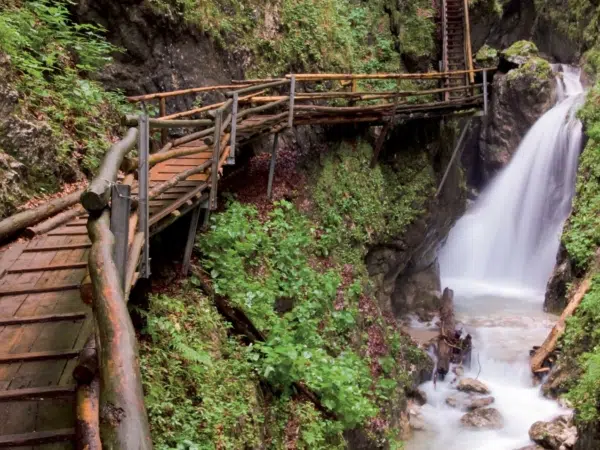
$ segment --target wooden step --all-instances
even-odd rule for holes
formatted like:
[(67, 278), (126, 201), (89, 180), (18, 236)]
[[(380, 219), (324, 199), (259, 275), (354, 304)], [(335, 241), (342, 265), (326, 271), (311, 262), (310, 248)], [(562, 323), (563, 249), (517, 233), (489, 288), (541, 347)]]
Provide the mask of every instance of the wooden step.
[(25, 287), (7, 287), (0, 289), (0, 296), (14, 295), (35, 294), (53, 292), (58, 292), (62, 291), (80, 289), (80, 283), (70, 283), (72, 284), (53, 286), (47, 286), (37, 287), (33, 286)]
[(91, 243), (83, 243), (79, 244), (69, 244), (49, 246), (29, 247), (23, 250), (23, 252), (36, 252), (57, 251), (64, 250), (85, 249), (91, 247)]
[(75, 394), (76, 387), (75, 385), (68, 386), (54, 386), (19, 389), (0, 391), (0, 402), (7, 401), (21, 400), (38, 399), (62, 397), (69, 396)]
[(74, 263), (68, 263), (50, 264), (46, 266), (21, 267), (17, 268), (13, 268), (7, 269), (6, 273), (25, 273), (43, 271), (66, 270), (78, 269), (87, 268), (87, 262), (76, 262)]
[(68, 429), (64, 429), (48, 431), (43, 431), (19, 434), (0, 436), (0, 448), (16, 447), (21, 446), (28, 446), (44, 444), (67, 441), (75, 439), (75, 428), (70, 428)]

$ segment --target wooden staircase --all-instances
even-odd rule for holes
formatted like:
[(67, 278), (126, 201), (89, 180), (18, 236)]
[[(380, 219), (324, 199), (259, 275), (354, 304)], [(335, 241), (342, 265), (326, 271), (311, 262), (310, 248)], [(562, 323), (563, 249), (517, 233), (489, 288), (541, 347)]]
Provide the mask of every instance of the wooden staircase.
[[(443, 72), (473, 70), (470, 37), (470, 29), (468, 8), (466, 0), (442, 0), (442, 23), (443, 45), (442, 68)], [(457, 87), (466, 86), (474, 82), (472, 73), (463, 76), (461, 75), (449, 78), (444, 83), (444, 87)], [(445, 100), (464, 97), (469, 93), (466, 91), (454, 91), (445, 94)]]

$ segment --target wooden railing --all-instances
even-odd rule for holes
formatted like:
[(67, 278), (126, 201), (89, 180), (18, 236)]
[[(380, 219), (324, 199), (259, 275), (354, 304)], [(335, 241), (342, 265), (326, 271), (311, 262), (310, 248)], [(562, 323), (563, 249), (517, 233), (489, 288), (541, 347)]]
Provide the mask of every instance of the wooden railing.
[[(276, 79), (243, 81), (224, 86), (204, 87), (130, 97), (131, 102), (158, 102), (159, 117), (131, 116), (123, 118), (123, 124), (130, 127), (122, 140), (114, 144), (106, 154), (96, 175), (85, 190), (0, 222), (0, 238), (50, 217), (32, 230), (40, 232), (75, 217), (71, 212), (59, 212), (75, 204), (78, 198), (89, 215), (88, 232), (92, 245), (89, 255), (88, 274), (81, 287), (82, 300), (92, 305), (97, 328), (95, 336), (86, 347), (77, 370), (92, 374), (81, 378), (77, 406), (82, 412), (99, 392), (100, 421), (81, 419), (77, 424), (89, 433), (83, 433), (83, 442), (90, 450), (98, 448), (100, 435), (103, 447), (117, 449), (152, 448), (144, 403), (135, 333), (126, 305), (131, 287), (141, 278), (150, 277), (149, 248), (150, 233), (168, 226), (176, 217), (204, 206), (208, 211), (217, 207), (218, 172), (223, 165), (234, 163), (238, 146), (258, 136), (275, 133), (274, 156), (278, 132), (296, 125), (351, 123), (383, 123), (388, 128), (396, 118), (407, 119), (453, 114), (472, 114), (482, 109), (487, 112), (488, 74), (493, 68), (466, 71), (417, 74), (298, 74)], [(202, 152), (212, 152), (211, 159), (195, 167), (185, 169), (165, 181), (149, 187), (149, 170), (154, 164)], [(185, 179), (198, 173), (207, 173), (207, 180), (150, 218), (148, 203)], [(196, 96), (217, 92), (223, 99), (218, 102), (168, 114), (166, 100), (180, 96)], [(417, 83), (409, 90), (382, 90), (377, 87), (381, 80), (411, 80)], [(442, 85), (444, 80), (467, 75), (479, 78), (476, 82), (465, 86), (449, 88)], [(156, 152), (150, 153), (152, 128), (161, 131)], [(359, 82), (370, 83), (371, 91), (359, 92)], [(460, 98), (448, 99), (447, 92), (463, 92)], [(269, 178), (269, 195), (275, 161), (272, 157)], [(169, 130), (186, 130), (169, 140)], [(83, 368), (98, 367), (98, 374)], [(189, 242), (185, 254), (192, 254)], [(137, 146), (137, 156), (130, 155)], [(431, 87), (432, 80), (441, 84)], [(81, 215), (82, 207), (74, 209)]]

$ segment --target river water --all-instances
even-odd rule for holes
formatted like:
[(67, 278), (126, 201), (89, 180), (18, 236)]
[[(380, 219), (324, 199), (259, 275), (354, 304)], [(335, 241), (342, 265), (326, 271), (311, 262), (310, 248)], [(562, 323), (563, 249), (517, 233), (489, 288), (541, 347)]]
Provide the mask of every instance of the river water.
[(474, 346), (471, 367), (464, 376), (476, 377), (488, 385), (495, 400), (492, 406), (503, 416), (504, 426), (497, 430), (475, 431), (461, 427), (460, 420), (465, 412), (446, 405), (445, 399), (456, 392), (451, 375), (443, 382), (427, 382), (422, 387), (429, 398), (421, 410), (426, 430), (416, 432), (406, 450), (515, 450), (530, 444), (528, 430), (535, 421), (551, 419), (565, 412), (556, 402), (543, 398), (538, 387), (534, 386), (529, 368), (529, 350), (543, 341), (557, 318), (542, 312), (545, 287), (554, 265), (563, 225), (570, 211), (574, 190), (578, 156), (582, 146), (582, 127), (575, 115), (584, 98), (579, 69), (558, 66), (559, 99), (556, 105), (536, 122), (523, 140), (508, 166), (501, 171), (453, 228), (439, 255), (442, 284), (454, 290), (457, 319), (466, 332), (472, 333)]

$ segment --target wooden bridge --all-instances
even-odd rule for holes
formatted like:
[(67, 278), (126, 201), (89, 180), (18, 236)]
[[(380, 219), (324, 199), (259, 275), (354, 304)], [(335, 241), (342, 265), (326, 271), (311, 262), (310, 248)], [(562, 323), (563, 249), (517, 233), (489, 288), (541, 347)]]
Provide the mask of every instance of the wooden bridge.
[[(458, 68), (449, 56), (446, 36), (442, 71), (422, 74), (298, 74), (276, 79), (239, 81), (226, 86), (210, 86), (133, 97), (129, 100), (149, 110), (157, 102), (158, 117), (148, 118), (147, 114), (122, 119), (129, 128), (123, 139), (110, 148), (89, 187), (0, 221), (0, 239), (6, 243), (0, 250), (0, 448), (24, 447), (63, 448), (152, 448), (143, 398), (135, 334), (126, 306), (130, 290), (139, 279), (150, 277), (149, 238), (188, 214), (192, 215), (182, 271), (187, 272), (199, 220), (217, 207), (218, 178), (224, 166), (234, 164), (240, 148), (257, 137), (278, 133), (296, 126), (363, 123), (384, 126), (382, 134), (395, 122), (428, 117), (469, 116), (487, 111), (488, 70), (474, 70), (463, 32), (464, 65)], [(182, 96), (204, 101), (208, 94), (222, 98), (219, 102), (167, 114), (167, 100)], [(444, 36), (452, 25), (453, 9), (464, 0), (449, 0), (444, 9)], [(277, 141), (275, 137), (267, 195), (271, 193)], [(160, 137), (153, 138), (152, 130), (160, 130)], [(129, 155), (137, 146), (137, 156)]]

